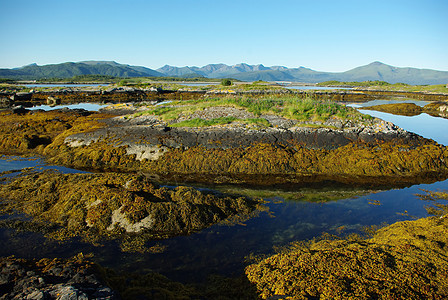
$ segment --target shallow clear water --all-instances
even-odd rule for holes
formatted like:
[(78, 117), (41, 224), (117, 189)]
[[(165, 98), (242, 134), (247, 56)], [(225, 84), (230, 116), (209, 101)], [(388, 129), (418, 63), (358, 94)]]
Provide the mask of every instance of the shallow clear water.
[[(116, 242), (108, 242), (101, 246), (93, 246), (74, 240), (62, 244), (47, 240), (39, 234), (31, 233), (17, 233), (9, 229), (0, 229), (0, 256), (15, 255), (21, 257), (68, 257), (81, 252), (94, 254), (93, 259), (106, 266), (129, 271), (146, 272), (153, 271), (162, 273), (171, 279), (186, 282), (197, 282), (203, 280), (210, 274), (237, 275), (243, 271), (245, 265), (244, 258), (252, 253), (257, 254), (271, 253), (274, 246), (283, 246), (293, 241), (313, 238), (325, 232), (336, 234), (341, 226), (346, 227), (343, 233), (360, 232), (364, 226), (376, 225), (427, 216), (424, 206), (428, 204), (415, 196), (425, 190), (448, 190), (448, 180), (429, 184), (414, 185), (406, 188), (377, 191), (360, 191), (359, 196), (345, 196), (341, 200), (327, 201), (319, 201), (321, 192), (325, 190), (329, 195), (333, 189), (335, 196), (345, 190), (353, 192), (354, 188), (322, 186), (314, 190), (308, 189), (290, 189), (286, 192), (298, 192), (315, 193), (317, 202), (305, 202), (294, 196), (283, 198), (286, 191), (272, 187), (271, 191), (275, 196), (267, 197), (270, 213), (263, 212), (259, 216), (246, 221), (244, 225), (226, 226), (216, 225), (195, 234), (157, 241), (167, 249), (161, 254), (143, 254), (121, 253)], [(370, 111), (364, 111), (369, 114), (381, 117), (411, 131), (424, 132), (424, 135), (448, 146), (448, 140), (443, 128), (448, 128), (448, 120), (422, 115), (417, 118), (398, 116)], [(11, 160), (6, 157), (0, 157), (0, 171), (12, 170), (35, 166), (49, 168), (40, 160)], [(221, 187), (209, 186), (213, 189)], [(65, 172), (74, 171), (61, 169)]]
[(33, 110), (41, 109), (47, 111), (52, 110), (65, 108), (76, 109), (84, 109), (90, 111), (96, 111), (108, 105), (90, 103), (81, 103), (77, 104), (61, 105), (51, 106), (47, 105), (43, 105), (35, 106), (28, 109)]

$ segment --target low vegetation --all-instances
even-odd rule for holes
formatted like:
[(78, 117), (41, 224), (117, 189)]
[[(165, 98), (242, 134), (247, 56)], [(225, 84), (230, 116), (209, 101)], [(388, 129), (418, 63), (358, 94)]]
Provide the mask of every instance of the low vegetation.
[[(164, 121), (173, 123), (172, 126), (208, 126), (218, 124), (226, 124), (235, 121), (267, 123), (261, 120), (260, 115), (271, 114), (294, 120), (305, 121), (311, 120), (324, 122), (331, 117), (336, 117), (342, 119), (357, 119), (370, 118), (359, 113), (353, 109), (336, 103), (331, 101), (320, 100), (310, 95), (273, 95), (271, 96), (232, 96), (216, 98), (210, 97), (202, 99), (175, 101), (167, 104), (154, 107), (142, 112), (137, 113), (135, 116), (139, 116), (145, 114), (149, 114), (158, 116)], [(175, 124), (175, 122), (180, 116), (187, 117), (197, 111), (212, 107), (219, 107), (217, 106), (232, 107), (246, 110), (255, 116), (261, 121), (249, 120), (240, 120), (230, 117), (222, 118), (209, 121), (205, 120), (197, 120)]]

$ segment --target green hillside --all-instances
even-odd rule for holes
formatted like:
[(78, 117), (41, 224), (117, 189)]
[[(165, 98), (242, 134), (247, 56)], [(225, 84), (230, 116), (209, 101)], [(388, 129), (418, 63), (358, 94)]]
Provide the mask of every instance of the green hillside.
[(163, 76), (164, 75), (154, 70), (142, 67), (137, 67), (110, 62), (80, 62), (78, 63), (69, 62), (65, 63), (40, 66), (35, 64), (16, 69), (0, 69), (0, 78), (18, 79), (27, 80), (32, 80), (48, 78), (70, 78), (74, 76), (87, 75), (101, 75), (117, 77), (140, 77)]

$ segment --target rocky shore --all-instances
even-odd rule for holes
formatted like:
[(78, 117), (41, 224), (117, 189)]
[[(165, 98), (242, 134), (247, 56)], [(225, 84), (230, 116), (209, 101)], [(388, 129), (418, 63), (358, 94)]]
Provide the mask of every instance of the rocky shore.
[[(363, 116), (352, 109), (347, 112), (354, 115), (348, 118), (330, 116), (325, 121), (289, 119), (275, 114), (255, 114), (245, 109), (226, 106), (201, 107), (180, 114), (170, 122), (157, 115), (158, 111), (169, 111), (177, 109), (177, 105), (129, 104), (125, 106), (113, 106), (98, 113), (75, 110), (34, 111), (18, 113), (2, 112), (0, 142), (1, 152), (11, 154), (40, 154), (46, 156), (49, 162), (77, 168), (104, 171), (141, 172), (153, 178), (160, 178), (164, 181), (203, 181), (211, 183), (220, 183), (224, 182), (262, 184), (295, 183), (326, 180), (357, 184), (406, 184), (445, 179), (448, 172), (448, 151), (446, 147), (403, 130), (388, 122)], [(182, 124), (199, 121), (217, 125), (203, 126)], [(146, 113), (145, 109), (155, 110), (156, 114)], [(126, 114), (114, 117), (117, 113)]]
[[(271, 104), (277, 114), (226, 103), (232, 98), (225, 98), (218, 106), (202, 102), (202, 93), (196, 94), (192, 105), (179, 110), (180, 102), (159, 104), (165, 97), (161, 91), (148, 91), (156, 97), (151, 101), (144, 93), (137, 102), (132, 91), (123, 91), (124, 96), (110, 101), (127, 103), (96, 112), (81, 110), (30, 111), (24, 108), (0, 111), (0, 153), (46, 157), (47, 162), (102, 172), (87, 174), (64, 174), (49, 171), (23, 170), (19, 177), (2, 177), (0, 191), (7, 200), (0, 204), (2, 214), (24, 213), (29, 219), (13, 219), (13, 215), (1, 220), (0, 225), (43, 232), (49, 237), (61, 240), (76, 237), (95, 244), (107, 239), (119, 239), (122, 251), (159, 253), (164, 250), (154, 240), (193, 233), (218, 223), (231, 224), (247, 220), (263, 209), (261, 201), (237, 195), (221, 195), (176, 184), (175, 188), (160, 186), (154, 182), (193, 182), (268, 185), (333, 181), (356, 185), (378, 185), (397, 186), (434, 181), (448, 178), (448, 148), (380, 120), (363, 116), (352, 109), (332, 106), (328, 101), (322, 105), (316, 97), (305, 103), (312, 111), (329, 109), (302, 119), (296, 115), (305, 114), (299, 105), (288, 107), (275, 100)], [(10, 257), (0, 259), (0, 299), (146, 299), (217, 299), (253, 298), (278, 299), (289, 297), (297, 299), (348, 297), (370, 298), (443, 298), (448, 296), (446, 247), (447, 211), (435, 217), (394, 224), (378, 231), (368, 238), (355, 237), (326, 239), (296, 244), (273, 256), (260, 260), (246, 268), (247, 280), (217, 280), (214, 285), (201, 290), (173, 282), (157, 274), (121, 275), (105, 270), (83, 258), (30, 260)], [(80, 100), (80, 94), (66, 92), (60, 94), (60, 102)], [(168, 94), (184, 102), (183, 93)], [(295, 113), (292, 118), (285, 117), (288, 108)], [(106, 92), (99, 96), (92, 91), (92, 97), (109, 97)], [(121, 94), (114, 90), (111, 97)]]
[[(84, 167), (98, 169), (139, 170), (153, 175), (158, 178), (181, 180), (203, 180), (202, 174), (213, 182), (249, 182), (255, 184), (297, 182), (306, 181), (315, 176), (322, 180), (328, 179), (354, 183), (416, 182), (425, 178), (430, 181), (447, 173), (446, 157), (448, 153), (445, 147), (412, 133), (407, 132), (389, 123), (377, 119), (358, 121), (342, 121), (336, 118), (331, 118), (324, 123), (314, 124), (307, 124), (274, 116), (260, 116), (269, 122), (269, 127), (250, 126), (235, 122), (224, 125), (195, 128), (173, 126), (161, 121), (157, 116), (144, 115), (140, 116), (122, 116), (108, 119), (101, 123), (105, 126), (94, 131), (69, 135), (63, 140), (46, 148), (45, 152), (52, 162), (77, 167)], [(202, 119), (211, 119), (207, 115), (219, 116), (223, 108), (218, 107), (202, 110)], [(243, 112), (235, 111), (231, 114), (225, 109), (228, 116), (236, 116)], [(106, 159), (112, 156), (118, 156), (114, 160)], [(266, 174), (272, 178), (266, 181)], [(198, 117), (193, 113), (189, 118)]]
[[(302, 96), (310, 93), (307, 91), (293, 90), (284, 88), (266, 89), (258, 90), (255, 88), (247, 90), (237, 88), (239, 87), (227, 88), (218, 86), (217, 88), (208, 90), (198, 90), (191, 87), (167, 89), (153, 86), (140, 88), (141, 87), (115, 86), (92, 86), (88, 87), (58, 87), (46, 90), (42, 90), (32, 89), (26, 92), (13, 89), (0, 91), (0, 109), (12, 108), (20, 105), (26, 107), (45, 104), (51, 105), (60, 104), (85, 103), (118, 103), (148, 101), (181, 100), (196, 99), (200, 97), (215, 96), (240, 95), (288, 94)], [(375, 99), (380, 99), (399, 96), (429, 101), (448, 101), (448, 94), (442, 94), (422, 92), (388, 91), (363, 89), (357, 89), (353, 90), (316, 90), (311, 93), (317, 98), (343, 102), (363, 102)]]

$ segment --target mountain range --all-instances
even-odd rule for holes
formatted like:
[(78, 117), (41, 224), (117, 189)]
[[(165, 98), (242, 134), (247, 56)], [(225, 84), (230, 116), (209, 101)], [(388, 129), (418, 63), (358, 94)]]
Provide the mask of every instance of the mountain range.
[(289, 68), (282, 66), (267, 67), (261, 64), (255, 65), (250, 65), (243, 63), (229, 66), (225, 64), (211, 64), (201, 67), (178, 67), (166, 65), (156, 70), (140, 66), (133, 66), (110, 61), (83, 61), (39, 66), (34, 64), (12, 69), (0, 69), (0, 78), (32, 80), (46, 78), (68, 78), (78, 75), (88, 75), (93, 74), (120, 77), (180, 77), (189, 78), (194, 77), (219, 78), (232, 78), (244, 81), (254, 81), (258, 80), (271, 81), (288, 81), (314, 83), (332, 80), (343, 81), (356, 81), (379, 80), (391, 83), (424, 84), (448, 84), (448, 72), (428, 69), (394, 67), (380, 62), (375, 62), (343, 72), (322, 72), (303, 67), (295, 68)]

